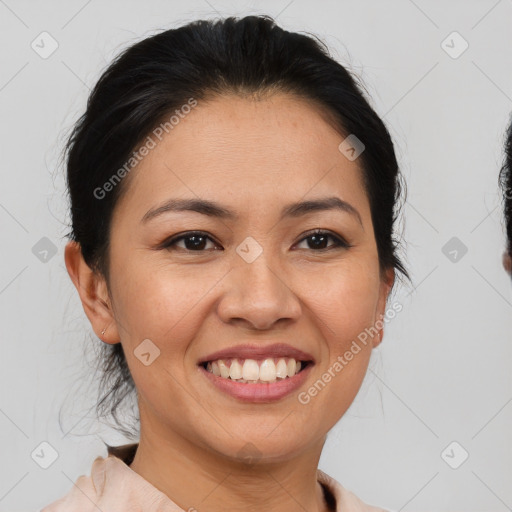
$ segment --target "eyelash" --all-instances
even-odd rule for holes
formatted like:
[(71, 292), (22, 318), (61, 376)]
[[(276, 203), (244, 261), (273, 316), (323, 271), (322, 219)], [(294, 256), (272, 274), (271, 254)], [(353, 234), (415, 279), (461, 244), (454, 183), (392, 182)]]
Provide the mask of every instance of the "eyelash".
[[(320, 249), (309, 249), (315, 252), (323, 252), (335, 249), (348, 249), (352, 247), (352, 245), (348, 243), (342, 238), (328, 231), (319, 229), (316, 229), (306, 234), (298, 243), (300, 243), (316, 235), (322, 235), (330, 237), (334, 240), (334, 244), (326, 248)], [(172, 250), (173, 246), (178, 242), (185, 239), (191, 238), (195, 236), (204, 237), (215, 243), (215, 242), (207, 233), (200, 231), (191, 231), (170, 238), (161, 243), (158, 248), (163, 249)], [(192, 250), (184, 248), (179, 248), (190, 253), (197, 252), (206, 252), (206, 250)]]

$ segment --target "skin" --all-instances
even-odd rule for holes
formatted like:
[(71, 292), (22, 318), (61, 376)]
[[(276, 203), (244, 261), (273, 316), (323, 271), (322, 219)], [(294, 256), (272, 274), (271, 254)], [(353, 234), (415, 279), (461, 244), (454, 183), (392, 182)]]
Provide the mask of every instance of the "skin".
[(505, 251), (502, 255), (502, 263), (505, 270), (508, 274), (512, 274), (512, 259), (511, 255), (507, 252)]
[[(315, 472), (327, 434), (352, 404), (365, 375), (372, 350), (382, 341), (382, 330), (305, 406), (297, 400), (298, 392), (307, 390), (350, 346), (360, 333), (382, 318), (394, 277), (393, 268), (381, 276), (369, 205), (358, 161), (349, 161), (337, 148), (344, 137), (321, 115), (319, 107), (288, 94), (278, 93), (261, 99), (226, 96), (199, 103), (131, 172), (126, 192), (114, 210), (111, 229), (110, 286), (86, 265), (76, 244), (70, 241), (65, 252), (66, 265), (94, 331), (106, 343), (122, 343), (137, 390), (141, 422), (140, 444), (131, 468), (187, 511), (190, 507), (211, 512), (231, 510), (324, 512), (328, 510)], [(312, 354), (317, 362), (300, 390), (274, 403), (246, 404), (217, 390), (197, 369), (198, 359), (214, 351), (247, 342), (262, 343), (286, 342)], [(209, 198), (238, 213), (238, 220), (218, 219), (195, 212), (170, 212), (142, 224), (144, 213), (171, 198)], [(280, 209), (289, 203), (333, 195), (350, 203), (360, 214), (362, 225), (355, 216), (336, 210), (315, 211), (302, 217), (279, 220)], [(155, 249), (167, 238), (191, 230), (206, 231), (210, 237), (198, 252), (189, 240), (180, 240), (174, 248)], [(336, 248), (332, 237), (325, 240), (326, 250), (317, 249), (308, 232), (318, 227), (346, 240), (352, 248)], [(248, 264), (235, 251), (248, 235), (254, 238), (264, 250), (254, 262)], [(160, 355), (146, 367), (133, 352), (144, 339), (149, 339), (160, 349)], [(250, 442), (258, 449), (258, 461), (249, 464), (243, 460), (243, 448)]]

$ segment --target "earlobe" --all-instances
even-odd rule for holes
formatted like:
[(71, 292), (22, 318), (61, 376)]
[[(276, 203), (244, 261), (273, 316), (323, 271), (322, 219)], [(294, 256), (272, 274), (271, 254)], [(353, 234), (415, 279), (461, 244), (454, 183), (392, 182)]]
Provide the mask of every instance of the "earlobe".
[[(383, 326), (377, 330), (379, 331), (376, 337), (374, 338), (373, 343), (373, 348), (377, 348), (380, 344), (382, 341), (384, 334), (384, 328)], [(378, 325), (380, 325), (380, 322), (378, 322)]]
[(81, 252), (80, 246), (77, 242), (71, 241), (66, 245), (65, 252), (65, 262), (68, 273), (79, 295), (84, 310), (96, 335), (103, 341), (107, 343), (118, 343), (119, 339), (115, 320), (114, 319), (107, 288), (104, 278), (90, 268), (85, 261)]
[(506, 251), (503, 254), (502, 259), (502, 263), (505, 270), (508, 274), (511, 274), (512, 270), (512, 258), (510, 254)]
[(384, 334), (384, 318), (386, 314), (386, 310), (387, 300), (395, 279), (395, 272), (394, 268), (388, 268), (383, 279), (382, 280), (380, 286), (379, 298), (374, 325), (379, 332), (373, 339), (373, 348), (376, 348), (382, 341)]

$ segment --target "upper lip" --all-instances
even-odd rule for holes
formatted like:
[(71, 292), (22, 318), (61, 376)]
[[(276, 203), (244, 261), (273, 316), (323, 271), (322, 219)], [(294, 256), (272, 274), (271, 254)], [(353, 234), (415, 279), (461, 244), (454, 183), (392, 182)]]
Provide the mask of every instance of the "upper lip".
[(220, 350), (203, 357), (199, 360), (198, 364), (202, 364), (209, 361), (215, 361), (221, 359), (237, 358), (244, 359), (255, 359), (279, 357), (290, 357), (296, 360), (306, 361), (310, 361), (314, 363), (314, 359), (312, 355), (287, 344), (282, 343), (278, 343), (270, 345), (264, 345), (260, 344), (249, 344), (239, 345)]

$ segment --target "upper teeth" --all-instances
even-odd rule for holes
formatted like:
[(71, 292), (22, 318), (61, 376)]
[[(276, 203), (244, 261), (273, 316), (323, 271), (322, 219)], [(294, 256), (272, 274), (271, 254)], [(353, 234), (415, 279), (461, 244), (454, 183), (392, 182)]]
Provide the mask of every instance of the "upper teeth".
[(273, 382), (279, 379), (291, 377), (300, 371), (301, 367), (301, 362), (297, 361), (293, 358), (267, 358), (262, 360), (234, 358), (207, 362), (207, 370), (217, 376), (241, 382), (249, 382), (254, 383), (259, 381), (266, 382)]

